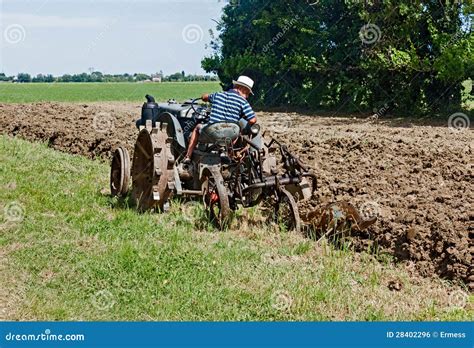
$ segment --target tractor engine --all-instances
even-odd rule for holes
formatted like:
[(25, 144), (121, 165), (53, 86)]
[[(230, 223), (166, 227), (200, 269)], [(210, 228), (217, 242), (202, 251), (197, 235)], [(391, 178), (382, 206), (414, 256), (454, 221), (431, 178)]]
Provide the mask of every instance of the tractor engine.
[(141, 126), (145, 126), (147, 120), (152, 120), (152, 127), (156, 127), (157, 117), (163, 113), (168, 113), (174, 116), (179, 122), (183, 131), (184, 138), (187, 139), (196, 125), (196, 121), (193, 117), (194, 112), (191, 105), (191, 101), (187, 101), (181, 104), (172, 99), (165, 103), (156, 103), (154, 97), (148, 95), (146, 96), (147, 102), (143, 103), (142, 109), (141, 118), (135, 122), (138, 129)]

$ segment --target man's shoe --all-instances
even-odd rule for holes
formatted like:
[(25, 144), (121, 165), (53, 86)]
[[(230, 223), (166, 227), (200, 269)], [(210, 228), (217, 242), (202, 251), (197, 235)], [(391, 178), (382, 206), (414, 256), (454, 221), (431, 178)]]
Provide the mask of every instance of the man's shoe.
[(191, 162), (191, 158), (187, 157), (185, 157), (182, 163), (185, 164), (191, 164), (192, 160)]

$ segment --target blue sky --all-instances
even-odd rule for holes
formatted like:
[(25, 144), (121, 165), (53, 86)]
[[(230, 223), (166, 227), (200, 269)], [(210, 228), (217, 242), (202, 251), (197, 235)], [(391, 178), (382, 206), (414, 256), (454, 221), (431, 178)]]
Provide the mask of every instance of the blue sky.
[(51, 73), (55, 75), (86, 72), (92, 67), (105, 73), (131, 73), (138, 72), (151, 73), (161, 70), (168, 74), (183, 70), (188, 73), (203, 73), (200, 64), (202, 57), (211, 52), (204, 47), (210, 40), (209, 29), (215, 29), (216, 23), (211, 19), (219, 19), (226, 0), (29, 0), (0, 0), (0, 23), (1, 27), (0, 48), (0, 71), (10, 76), (24, 71), (34, 75), (41, 73)]

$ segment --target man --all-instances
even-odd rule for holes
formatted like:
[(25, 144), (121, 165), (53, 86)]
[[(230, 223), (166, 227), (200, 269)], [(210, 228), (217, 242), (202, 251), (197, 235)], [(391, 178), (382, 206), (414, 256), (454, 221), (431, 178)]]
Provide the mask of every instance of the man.
[[(219, 92), (211, 94), (204, 94), (201, 100), (212, 103), (210, 119), (206, 126), (219, 122), (233, 122), (237, 123), (243, 118), (251, 125), (257, 122), (256, 116), (247, 100), (250, 94), (253, 94), (252, 89), (254, 84), (253, 80), (246, 76), (240, 76), (237, 81), (233, 80), (233, 88), (226, 92)], [(189, 143), (187, 153), (183, 162), (184, 163), (190, 163), (193, 152), (198, 142), (200, 132), (202, 128), (202, 124), (198, 124), (193, 131)]]

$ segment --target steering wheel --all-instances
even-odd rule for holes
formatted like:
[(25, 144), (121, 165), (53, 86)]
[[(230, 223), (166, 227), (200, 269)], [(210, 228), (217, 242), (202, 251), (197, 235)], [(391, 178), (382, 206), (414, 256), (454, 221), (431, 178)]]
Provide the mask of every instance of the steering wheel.
[(191, 101), (191, 107), (194, 113), (193, 114), (193, 118), (200, 120), (203, 120), (209, 117), (207, 113), (208, 109), (206, 108), (202, 108), (198, 109), (196, 108), (197, 104), (196, 101), (201, 100), (201, 98), (196, 98)]

